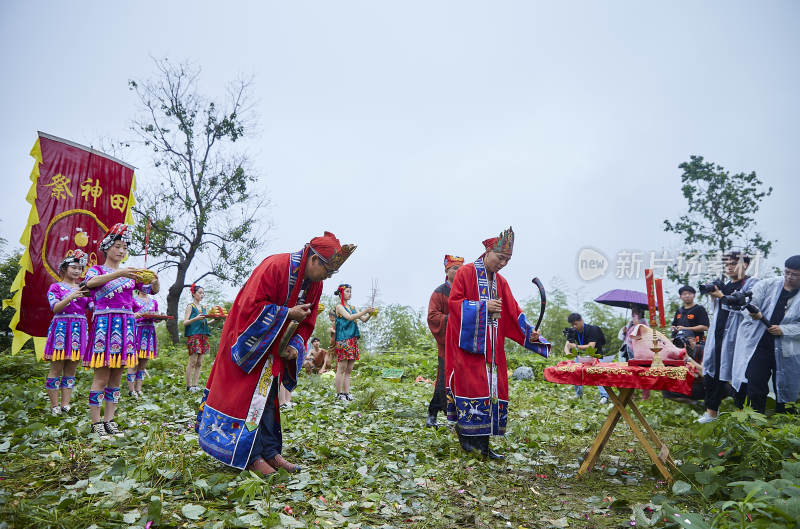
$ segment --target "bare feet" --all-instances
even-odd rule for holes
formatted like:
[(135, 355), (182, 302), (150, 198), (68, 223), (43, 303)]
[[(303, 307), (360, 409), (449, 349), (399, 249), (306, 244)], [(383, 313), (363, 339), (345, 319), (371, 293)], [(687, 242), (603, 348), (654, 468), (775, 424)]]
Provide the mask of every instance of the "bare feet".
[(274, 457), (266, 461), (276, 469), (281, 468), (286, 470), (291, 473), (295, 473), (300, 471), (300, 467), (287, 461), (279, 454)]
[(267, 475), (273, 474), (277, 471), (268, 463), (262, 458), (259, 458), (252, 462), (247, 468), (248, 470), (259, 473), (266, 476)]

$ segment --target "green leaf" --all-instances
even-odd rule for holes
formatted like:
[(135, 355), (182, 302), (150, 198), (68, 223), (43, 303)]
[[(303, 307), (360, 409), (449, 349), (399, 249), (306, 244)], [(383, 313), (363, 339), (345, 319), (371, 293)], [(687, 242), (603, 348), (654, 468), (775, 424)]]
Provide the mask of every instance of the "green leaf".
[(206, 510), (205, 508), (199, 505), (191, 504), (186, 504), (181, 508), (181, 512), (186, 519), (195, 520), (199, 519)]
[(131, 510), (133, 511), (126, 512), (123, 516), (123, 521), (127, 524), (131, 525), (135, 523), (139, 518), (140, 514), (138, 510)]
[(672, 490), (675, 495), (683, 495), (689, 493), (691, 490), (691, 485), (686, 482), (681, 480), (677, 480), (672, 486)]
[(149, 504), (146, 516), (146, 520), (151, 521), (156, 525), (160, 524), (161, 520), (162, 508), (162, 503), (160, 499), (154, 497)]
[(715, 478), (716, 474), (709, 470), (698, 472), (694, 476), (698, 483), (703, 484), (709, 484)]
[(246, 515), (239, 516), (238, 520), (242, 523), (252, 527), (262, 527), (262, 517), (258, 512), (254, 512)]
[(302, 528), (306, 527), (306, 523), (301, 520), (298, 520), (290, 516), (280, 513), (279, 515), (280, 519), (280, 523), (281, 527), (290, 528), (288, 529), (298, 528)]
[(301, 472), (291, 481), (287, 488), (291, 490), (301, 490), (307, 487), (311, 479), (310, 473), (306, 472)]

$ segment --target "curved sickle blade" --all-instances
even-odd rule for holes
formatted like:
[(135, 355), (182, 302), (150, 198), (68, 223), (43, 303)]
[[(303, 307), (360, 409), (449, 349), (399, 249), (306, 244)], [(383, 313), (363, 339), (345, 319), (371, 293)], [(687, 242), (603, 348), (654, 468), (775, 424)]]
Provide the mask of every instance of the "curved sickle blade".
[(540, 314), (538, 318), (537, 322), (535, 326), (535, 330), (538, 331), (544, 316), (546, 305), (546, 294), (545, 289), (542, 283), (538, 277), (532, 279), (532, 282), (535, 284), (539, 291), (541, 300), (541, 305)]

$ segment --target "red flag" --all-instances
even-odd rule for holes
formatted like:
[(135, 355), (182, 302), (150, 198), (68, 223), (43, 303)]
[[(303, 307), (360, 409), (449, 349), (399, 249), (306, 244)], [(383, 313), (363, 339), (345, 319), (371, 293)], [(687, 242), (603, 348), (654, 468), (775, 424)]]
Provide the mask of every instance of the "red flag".
[(654, 292), (654, 275), (652, 269), (645, 269), (645, 275), (647, 292), (649, 319), (651, 328), (656, 328), (656, 304)]
[(660, 325), (663, 329), (665, 326), (665, 322), (664, 303), (663, 292), (662, 279), (655, 279), (656, 297), (658, 306), (659, 319)]
[(36, 160), (30, 176), (32, 183), (26, 199), (32, 205), (28, 221), (20, 241), (26, 247), (20, 262), (20, 271), (12, 285), (12, 300), (4, 300), (4, 306), (13, 306), (17, 311), (9, 327), (15, 332), (11, 351), (16, 353), (29, 338), (34, 337), (38, 354), (43, 345), (52, 316), (46, 294), (51, 283), (59, 280), (58, 265), (68, 251), (77, 248), (89, 254), (89, 266), (104, 262), (104, 257), (98, 246), (108, 228), (118, 222), (132, 223), (131, 210), (135, 185), (134, 168), (105, 154), (63, 139), (39, 132), (39, 136), (30, 154)]

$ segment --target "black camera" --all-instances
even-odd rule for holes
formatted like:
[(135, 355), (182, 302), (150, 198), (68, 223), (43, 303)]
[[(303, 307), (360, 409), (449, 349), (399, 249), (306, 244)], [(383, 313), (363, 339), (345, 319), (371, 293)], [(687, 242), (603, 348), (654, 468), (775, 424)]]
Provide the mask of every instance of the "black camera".
[(676, 347), (681, 348), (694, 347), (690, 343), (690, 339), (696, 335), (693, 332), (685, 329), (673, 333), (673, 337), (672, 342)]
[[(750, 303), (753, 295), (752, 292), (735, 291), (732, 294), (721, 297), (721, 302), (725, 304), (731, 311), (739, 311), (746, 309), (752, 314), (756, 314), (761, 311), (759, 308)], [(772, 324), (768, 318), (762, 315), (761, 322), (769, 328)]]
[[(745, 308), (748, 308), (749, 303), (752, 298), (752, 292), (735, 291), (729, 295), (726, 295), (721, 298), (721, 302), (726, 304), (730, 310), (739, 311)], [(749, 311), (752, 312), (758, 312), (757, 308), (755, 311)]]
[(577, 331), (573, 328), (569, 327), (563, 329), (562, 333), (568, 342), (577, 344), (578, 338)]
[(713, 292), (717, 289), (722, 290), (724, 284), (721, 279), (715, 279), (714, 281), (708, 284), (699, 284), (699, 290), (700, 294), (709, 294)]

